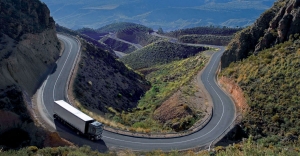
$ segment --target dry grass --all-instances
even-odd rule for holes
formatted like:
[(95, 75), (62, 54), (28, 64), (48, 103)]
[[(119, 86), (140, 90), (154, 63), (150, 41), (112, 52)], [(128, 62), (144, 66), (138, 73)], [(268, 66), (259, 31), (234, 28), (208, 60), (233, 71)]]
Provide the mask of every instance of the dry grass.
[(104, 124), (105, 125), (112, 127), (113, 127), (125, 130), (129, 130), (129, 128), (120, 123), (115, 122), (109, 119), (107, 119), (104, 117), (98, 114), (94, 113), (91, 111), (85, 108), (79, 101), (75, 100), (76, 107), (80, 110), (93, 118), (98, 121)]

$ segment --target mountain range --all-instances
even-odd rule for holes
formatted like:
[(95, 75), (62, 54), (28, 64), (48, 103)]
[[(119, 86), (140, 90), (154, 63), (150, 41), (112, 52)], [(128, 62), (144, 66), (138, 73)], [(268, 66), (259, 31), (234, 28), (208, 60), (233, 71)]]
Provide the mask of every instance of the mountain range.
[(263, 11), (269, 8), (274, 2), (274, 0), (264, 0), (260, 1), (256, 0), (192, 0), (185, 1), (173, 0), (166, 0), (162, 1), (158, 0), (128, 0), (124, 1), (118, 0), (103, 1), (91, 0), (87, 1), (83, 0), (59, 0), (42, 0), (49, 8), (56, 22), (61, 25), (72, 29), (76, 29), (84, 27), (94, 28), (95, 29), (111, 23), (120, 22), (132, 22), (141, 24), (155, 29), (162, 28), (166, 31), (201, 26), (206, 26), (213, 25), (233, 27), (244, 27), (253, 23)]
[[(206, 25), (213, 24), (236, 27), (240, 21), (249, 21), (240, 26), (252, 25), (234, 34), (221, 59), (221, 68), (218, 78), (220, 85), (229, 92), (236, 103), (239, 122), (236, 126), (244, 133), (246, 138), (239, 143), (223, 147), (217, 145), (212, 151), (201, 151), (198, 155), (299, 155), (300, 139), (300, 92), (299, 68), (300, 64), (300, 0), (279, 0), (269, 9), (264, 11), (273, 1), (269, 0), (257, 1), (230, 0), (226, 1), (212, 0), (179, 2), (167, 0), (161, 1), (155, 0), (151, 1), (131, 0), (123, 2), (119, 0), (103, 1), (90, 0), (88, 1), (44, 0), (45, 4), (38, 0), (0, 0), (0, 7), (0, 30), (0, 155), (85, 155), (118, 155), (112, 151), (102, 154), (92, 151), (89, 146), (78, 147), (57, 147), (71, 144), (60, 138), (59, 133), (47, 131), (37, 122), (39, 117), (35, 107), (36, 99), (33, 95), (48, 75), (53, 73), (57, 67), (56, 61), (61, 57), (62, 44), (56, 36), (56, 32), (67, 32), (53, 21), (74, 29), (84, 27), (98, 28), (109, 23), (120, 21), (131, 21), (143, 24), (154, 29), (161, 27), (165, 30), (178, 30), (161, 34), (177, 37), (180, 42), (180, 36), (197, 35), (201, 28), (181, 29), (202, 24)], [(199, 56), (181, 62), (179, 55), (168, 58), (171, 52), (186, 54), (186, 51), (191, 52), (192, 48), (177, 45), (155, 37), (148, 40), (151, 31), (139, 31), (144, 27), (130, 25), (115, 33), (107, 33), (107, 38), (101, 39), (102, 44), (92, 37), (96, 31), (96, 37), (103, 32), (83, 29), (79, 31), (68, 30), (67, 33), (78, 36), (81, 40), (82, 50), (73, 92), (81, 102), (92, 109), (111, 113), (104, 115), (113, 122), (118, 121), (128, 125), (134, 123), (132, 127), (136, 130), (146, 126), (153, 128), (163, 127), (149, 119), (153, 116), (172, 128), (181, 130), (193, 124), (203, 111), (193, 111), (184, 99), (191, 99), (190, 95), (198, 96), (194, 90), (191, 83), (174, 93), (170, 90), (185, 83), (178, 83), (190, 81), (188, 72), (197, 73), (204, 65), (206, 60)], [(135, 61), (147, 55), (146, 61), (158, 62), (157, 66), (140, 70), (144, 75), (135, 72), (122, 63), (122, 59), (117, 60), (112, 49), (120, 45), (125, 49), (127, 45), (122, 45), (116, 41), (116, 37), (133, 41), (146, 46), (124, 57), (138, 56), (130, 60)], [(193, 151), (162, 153), (162, 151), (152, 151), (148, 153), (134, 153), (126, 150), (124, 155), (194, 155)], [(239, 131), (234, 129), (223, 139), (229, 143), (239, 138)], [(167, 105), (167, 102), (186, 96), (173, 105)], [(169, 115), (184, 114), (178, 118), (169, 120)], [(172, 64), (160, 65), (167, 60), (176, 59)], [(208, 27), (222, 31), (230, 28), (224, 27)], [(250, 17), (256, 18), (254, 13), (261, 14), (254, 23)], [(175, 97), (180, 90), (184, 94)], [(139, 107), (136, 106), (140, 101), (144, 102)], [(20, 151), (6, 151), (14, 148)], [(120, 28), (119, 22), (115, 28)], [(196, 15), (205, 15), (200, 18)], [(165, 56), (163, 52), (170, 53)], [(139, 100), (144, 95), (145, 99)], [(107, 30), (111, 30), (108, 24)], [(166, 83), (170, 84), (169, 89)]]

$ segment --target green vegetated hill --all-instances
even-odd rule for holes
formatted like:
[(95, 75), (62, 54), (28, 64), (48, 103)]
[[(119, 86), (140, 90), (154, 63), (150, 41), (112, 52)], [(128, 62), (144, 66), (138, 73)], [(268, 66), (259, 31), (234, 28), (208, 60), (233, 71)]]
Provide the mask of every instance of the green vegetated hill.
[(118, 22), (120, 23), (115, 23), (107, 25), (96, 30), (99, 32), (104, 33), (104, 32), (109, 33), (116, 33), (116, 37), (117, 37), (126, 41), (137, 44), (142, 44), (140, 45), (144, 46), (155, 41), (159, 40), (159, 38), (155, 36), (150, 35), (151, 31), (152, 32), (154, 31), (152, 29), (142, 25), (134, 23), (124, 22)]
[(81, 59), (79, 63), (78, 71), (73, 86), (74, 88), (75, 98), (79, 101), (82, 106), (101, 115), (107, 114), (105, 115), (109, 116), (110, 111), (109, 110), (113, 109), (119, 112), (126, 111), (133, 108), (137, 106), (138, 101), (150, 87), (148, 82), (140, 75), (129, 69), (121, 62), (117, 61), (111, 54), (106, 51), (97, 47), (90, 43), (86, 42), (82, 39), (82, 50)]
[(121, 39), (125, 40), (129, 42), (137, 44), (142, 44), (140, 45), (144, 46), (157, 40), (158, 38), (154, 36), (150, 35), (150, 32), (152, 32), (152, 29), (147, 29), (139, 27), (134, 27), (135, 26), (131, 27), (127, 27), (118, 31), (116, 34), (117, 37)]
[(112, 38), (107, 37), (104, 37), (98, 41), (104, 43), (107, 45), (113, 49), (113, 50), (118, 51), (125, 53), (130, 53), (136, 50), (137, 49), (133, 46), (127, 43), (119, 41), (120, 40), (116, 40)]
[(291, 41), (290, 40), (263, 51), (260, 51), (258, 55), (253, 55), (242, 61), (237, 63), (233, 63), (228, 67), (222, 71), (221, 75), (234, 79), (244, 91), (250, 110), (244, 118), (242, 124), (247, 133), (253, 135), (254, 139), (258, 139), (265, 143), (275, 144), (282, 143), (280, 144), (288, 143), (299, 142), (300, 122), (299, 123), (300, 98), (299, 94), (300, 84), (299, 76), (300, 76), (299, 70), (300, 64), (300, 40)]
[(196, 27), (192, 28), (182, 29), (177, 30), (166, 33), (164, 34), (171, 37), (179, 37), (183, 35), (189, 35), (193, 34), (202, 35), (212, 35), (227, 36), (231, 35), (235, 33), (240, 30), (241, 30), (241, 28), (237, 28), (223, 27), (219, 27), (210, 26), (206, 27)]
[[(185, 130), (192, 126), (196, 121), (202, 117), (203, 110), (193, 107), (192, 102), (186, 102), (190, 100), (185, 100), (185, 102), (180, 102), (181, 99), (188, 99), (195, 96), (194, 94), (198, 91), (197, 84), (191, 84), (190, 82), (195, 76), (204, 66), (208, 59), (199, 53), (188, 58), (172, 61), (172, 62), (160, 65), (154, 65), (140, 72), (147, 73), (146, 79), (151, 82), (152, 86), (139, 101), (137, 107), (127, 111), (122, 111), (110, 109), (113, 114), (111, 115), (112, 120), (125, 126), (128, 130), (147, 133), (154, 132), (164, 132)], [(173, 110), (171, 113), (166, 110), (160, 111), (161, 107), (165, 101), (171, 98), (179, 89), (184, 94), (176, 94), (175, 100), (168, 102), (162, 107), (164, 108), (168, 105)]]
[(120, 60), (132, 68), (135, 69), (147, 68), (158, 64), (165, 64), (177, 59), (188, 58), (186, 57), (192, 56), (202, 51), (207, 50), (207, 48), (205, 47), (200, 47), (190, 46), (179, 44), (173, 43), (166, 41), (161, 41), (159, 42), (155, 42), (151, 44), (126, 56), (121, 58)]
[(86, 35), (96, 40), (99, 40), (104, 36), (108, 34), (108, 32), (102, 32), (102, 33), (96, 30), (89, 28), (83, 28), (75, 31), (80, 32), (78, 33)]
[(183, 29), (181, 29), (165, 33), (164, 34), (164, 35), (172, 37), (178, 38), (178, 40), (184, 43), (193, 43), (202, 44), (221, 45), (227, 45), (230, 41), (235, 33), (241, 30), (241, 28), (218, 27), (211, 26), (207, 27), (198, 27)]
[(138, 156), (142, 155), (151, 156), (161, 155), (166, 156), (212, 156), (210, 155), (219, 156), (251, 156), (255, 155), (259, 156), (261, 155), (284, 156), (295, 156), (299, 155), (299, 147), (295, 146), (291, 147), (282, 146), (284, 147), (272, 146), (265, 146), (262, 144), (256, 143), (251, 139), (244, 140), (242, 144), (237, 144), (231, 145), (227, 147), (223, 147), (219, 146), (210, 151), (204, 150), (199, 152), (195, 152), (192, 150), (180, 152), (175, 150), (167, 152), (164, 152), (160, 150), (148, 151), (143, 152), (143, 151), (120, 150), (116, 151), (110, 151), (105, 153), (101, 153), (97, 151), (93, 150), (89, 146), (75, 147), (53, 147), (55, 148), (48, 147), (40, 149), (34, 146), (30, 146), (16, 151), (15, 150), (5, 151), (0, 152), (1, 156), (25, 156), (32, 155), (30, 156), (51, 155), (64, 155), (69, 156), (73, 155), (88, 156), (114, 156), (119, 155), (134, 156)]
[(226, 36), (208, 35), (183, 35), (178, 38), (178, 40), (181, 42), (186, 43), (201, 44), (218, 45), (222, 45), (224, 46), (228, 44), (231, 40), (233, 36)]
[(135, 29), (142, 32), (151, 32), (152, 30), (152, 29), (147, 27), (140, 24), (133, 23), (127, 22), (120, 22), (116, 23), (113, 23), (100, 28), (96, 29), (97, 31), (102, 33), (117, 32), (124, 30), (131, 29)]
[(300, 99), (300, 83), (299, 79), (300, 51), (300, 42), (299, 38), (300, 28), (299, 26), (300, 22), (300, 2), (295, 0), (280, 0), (275, 3), (273, 7), (262, 14), (258, 20), (251, 26), (238, 33), (229, 45), (222, 57), (222, 64), (223, 70), (220, 75), (234, 80), (242, 89), (249, 106), (249, 110), (243, 119), (241, 125), (248, 135), (252, 135), (254, 139), (265, 146), (275, 146), (284, 147), (284, 145), (297, 146), (300, 141), (299, 137), (300, 127), (299, 117)]
[(44, 79), (55, 67), (55, 63), (59, 56), (60, 50), (60, 44), (55, 31), (55, 23), (46, 5), (38, 0), (1, 0), (0, 3), (0, 85), (0, 156), (2, 150), (12, 149), (16, 149), (31, 145), (39, 147), (50, 146), (45, 140), (52, 138), (41, 128), (36, 126), (32, 117), (32, 111), (31, 97)]

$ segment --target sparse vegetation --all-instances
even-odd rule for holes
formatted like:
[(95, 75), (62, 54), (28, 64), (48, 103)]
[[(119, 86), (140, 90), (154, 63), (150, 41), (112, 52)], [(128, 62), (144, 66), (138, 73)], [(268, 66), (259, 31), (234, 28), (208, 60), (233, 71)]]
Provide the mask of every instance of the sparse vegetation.
[(47, 156), (60, 156), (58, 155), (65, 156), (107, 156), (116, 155), (116, 153), (115, 152), (105, 153), (101, 153), (97, 151), (92, 150), (89, 146), (75, 147), (56, 147), (52, 148), (50, 147), (42, 148), (40, 149), (35, 146), (29, 146), (29, 147), (21, 149), (17, 151), (12, 150), (8, 151), (2, 151), (2, 153), (0, 149), (0, 155), (3, 156), (29, 156), (27, 155), (34, 156), (38, 156), (42, 155)]
[(125, 53), (130, 53), (136, 50), (137, 49), (133, 46), (127, 43), (122, 42), (111, 38), (105, 37), (100, 40), (99, 41), (99, 42), (103, 42), (104, 43), (113, 49), (113, 50), (118, 51)]
[(49, 155), (53, 155), (74, 156), (72, 155), (89, 156), (91, 155), (96, 156), (112, 156), (119, 155), (134, 156), (138, 156), (142, 155), (149, 156), (155, 155), (156, 156), (200, 156), (244, 156), (258, 156), (262, 155), (283, 156), (287, 155), (292, 156), (298, 156), (300, 152), (299, 143), (292, 146), (274, 146), (270, 145), (270, 146), (255, 142), (251, 139), (245, 139), (242, 143), (236, 144), (231, 145), (227, 147), (218, 146), (210, 151), (205, 150), (198, 152), (193, 151), (192, 149), (187, 151), (179, 151), (173, 150), (169, 152), (164, 152), (160, 150), (156, 150), (147, 152), (134, 152), (130, 150), (125, 150), (113, 151), (102, 153), (92, 150), (89, 146), (75, 147), (61, 147), (51, 148), (49, 147), (40, 149), (34, 146), (30, 146), (26, 148), (21, 149), (17, 151), (13, 150), (7, 151), (0, 151), (0, 156), (29, 156), (27, 155), (36, 156), (43, 155), (47, 156)]
[(184, 29), (180, 29), (163, 34), (172, 37), (179, 38), (180, 36), (187, 35), (193, 35), (191, 34), (198, 35), (207, 35), (224, 36), (230, 36), (237, 32), (238, 31), (242, 30), (242, 28), (238, 28), (220, 27), (209, 26), (207, 27), (197, 27)]
[[(101, 115), (107, 119), (111, 119), (115, 114), (115, 112), (122, 112), (122, 110), (126, 111), (136, 107), (139, 99), (148, 89), (150, 87), (148, 82), (140, 75), (129, 69), (122, 63), (116, 60), (107, 52), (101, 49), (96, 47), (89, 43), (82, 41), (82, 46), (83, 51), (81, 55), (82, 56), (74, 83), (74, 94), (76, 99), (82, 106), (79, 107), (82, 111), (87, 110), (94, 112)], [(105, 124), (110, 122), (102, 120)]]
[(78, 30), (75, 32), (79, 32), (81, 34), (88, 36), (97, 41), (98, 40), (99, 40), (104, 36), (108, 34), (108, 32), (101, 33), (96, 30), (89, 28), (83, 28)]
[(102, 49), (110, 53), (115, 57), (116, 57), (116, 56), (113, 50), (108, 46), (107, 45), (100, 42), (97, 42), (99, 41), (92, 38), (93, 36), (91, 37), (85, 34), (81, 34), (80, 31), (74, 31), (70, 29), (64, 27), (57, 24), (56, 25), (56, 30), (57, 32), (69, 34), (74, 36), (78, 36), (86, 41), (91, 43), (95, 46), (97, 46), (97, 47)]
[(102, 33), (116, 33), (116, 36), (121, 39), (137, 44), (142, 44), (140, 45), (144, 46), (157, 40), (160, 39), (154, 36), (148, 34), (154, 31), (152, 29), (140, 24), (133, 23), (127, 22), (119, 22), (117, 23), (113, 23), (97, 29), (97, 32)]
[(151, 32), (152, 30), (152, 29), (142, 25), (134, 23), (126, 22), (116, 22), (118, 23), (113, 23), (105, 26), (98, 29), (96, 30), (99, 32), (105, 33), (112, 32), (116, 32), (124, 30), (134, 29), (145, 32)]
[(160, 38), (155, 36), (150, 35), (149, 32), (140, 31), (133, 28), (132, 29), (128, 28), (130, 29), (127, 29), (117, 32), (117, 37), (124, 40), (128, 41), (132, 43), (139, 44), (143, 46), (145, 46), (152, 43), (157, 41), (161, 39)]
[(232, 36), (225, 36), (209, 35), (183, 35), (178, 38), (180, 42), (187, 43), (201, 44), (218, 45), (222, 45), (224, 46), (228, 44), (232, 38)]
[[(145, 78), (152, 83), (152, 87), (141, 99), (137, 107), (128, 112), (124, 111), (120, 112), (122, 114), (114, 114), (119, 116), (116, 122), (120, 122), (125, 125), (132, 126), (134, 131), (151, 132), (169, 131), (172, 130), (172, 125), (182, 119), (175, 119), (166, 123), (161, 123), (154, 119), (153, 116), (154, 111), (167, 99), (172, 95), (180, 88), (188, 85), (191, 80), (204, 66), (207, 60), (202, 54), (198, 54), (195, 56), (184, 59), (171, 62), (167, 64), (159, 65), (144, 69), (140, 72), (146, 73), (151, 71)], [(192, 116), (183, 116), (182, 120), (187, 123), (186, 127), (178, 128), (182, 130), (186, 129), (192, 125), (194, 120), (197, 120), (199, 117), (196, 112), (192, 112)], [(182, 106), (183, 112), (189, 106)]]
[(177, 60), (185, 58), (196, 55), (198, 53), (207, 49), (206, 47), (197, 47), (178, 44), (167, 42), (169, 41), (159, 41), (161, 42), (156, 42), (151, 44), (124, 57), (119, 60), (123, 62), (133, 69), (137, 69), (146, 68), (159, 64), (165, 64), (170, 62), (174, 60)]
[(243, 90), (247, 100), (250, 110), (243, 120), (242, 125), (245, 131), (249, 134), (253, 135), (254, 139), (263, 144), (275, 146), (276, 145), (284, 145), (292, 143), (299, 142), (300, 123), (298, 110), (300, 109), (299, 101), (300, 77), (298, 70), (300, 62), (300, 40), (291, 40), (277, 45), (272, 48), (262, 51), (257, 55), (252, 55), (248, 58), (242, 61), (235, 63), (231, 63), (229, 67), (222, 71), (221, 76), (225, 76), (235, 80)]

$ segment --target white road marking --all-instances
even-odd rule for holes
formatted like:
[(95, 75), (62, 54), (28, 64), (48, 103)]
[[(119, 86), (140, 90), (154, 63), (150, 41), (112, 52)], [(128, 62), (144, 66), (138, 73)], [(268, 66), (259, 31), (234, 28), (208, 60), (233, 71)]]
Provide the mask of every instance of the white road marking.
[[(76, 55), (75, 60), (73, 63), (71, 71), (72, 69), (73, 71), (75, 67), (75, 63), (76, 63), (80, 52), (81, 46), (81, 44), (79, 40), (75, 38), (77, 43), (79, 46), (77, 47), (79, 47)], [(67, 91), (69, 90), (66, 89), (67, 100), (70, 102), (69, 97)], [(68, 81), (71, 81), (70, 80), (71, 76), (71, 72), (70, 72), (68, 77)], [(67, 82), (67, 84), (68, 83), (70, 82)], [(72, 105), (71, 102), (70, 104)]]
[[(140, 142), (130, 141), (119, 139), (114, 138), (105, 136), (102, 137), (105, 138), (113, 140), (125, 142), (129, 143), (138, 144), (150, 144), (148, 145), (155, 144), (164, 144), (168, 145), (173, 144), (180, 144), (188, 142), (199, 139), (209, 134), (219, 125), (221, 120), (223, 119), (224, 111), (224, 105), (222, 100), (220, 96), (212, 86), (210, 82), (208, 80), (208, 76), (207, 79), (206, 79), (208, 83), (212, 88), (217, 95), (221, 102), (223, 108), (221, 117), (219, 121), (217, 123), (210, 131), (203, 135), (196, 138), (191, 139), (177, 142), (163, 143), (146, 143)], [(58, 80), (61, 74), (70, 55), (72, 47), (72, 45), (69, 40), (64, 37), (60, 35), (59, 36), (60, 38), (64, 38), (66, 42), (68, 42), (69, 43), (71, 48), (70, 49), (69, 53), (65, 62), (59, 74), (57, 79), (56, 79), (53, 91), (53, 100), (55, 100), (54, 93), (56, 86)], [(208, 75), (210, 75), (213, 67), (217, 61), (217, 59), (216, 58), (210, 70)], [(42, 95), (42, 103), (43, 101), (43, 93)], [(223, 53), (221, 53), (216, 57), (220, 57), (218, 56), (222, 54)], [(205, 144), (199, 146), (201, 146), (207, 144), (206, 142)], [(47, 79), (45, 85), (46, 85), (48, 78)]]
[[(119, 139), (114, 138), (105, 136), (102, 137), (117, 141), (128, 142), (126, 143), (141, 144), (150, 144), (148, 145), (155, 144), (167, 144), (165, 145), (174, 144), (179, 144), (188, 142), (196, 140), (201, 138), (209, 134), (219, 125), (221, 120), (223, 119), (224, 111), (224, 105), (222, 100), (220, 96), (212, 86), (210, 82), (209, 83), (208, 78), (207, 76), (207, 81), (211, 87), (217, 95), (221, 102), (223, 108), (222, 110), (222, 114), (220, 120), (218, 122), (210, 131), (203, 135), (196, 138), (195, 138), (188, 140), (176, 142), (164, 143), (148, 143), (138, 142), (130, 141)], [(215, 64), (217, 60), (216, 58), (210, 70), (208, 75), (210, 75), (211, 72), (213, 67)], [(222, 54), (221, 52), (217, 57)]]
[[(71, 53), (72, 45), (69, 40), (64, 40), (68, 42), (71, 48), (70, 47), (69, 53), (66, 60), (65, 61), (61, 70), (55, 82), (53, 92), (53, 99), (55, 102), (55, 98), (54, 95), (56, 94), (54, 94), (57, 82), (65, 66), (66, 62), (67, 62), (69, 57)], [(61, 38), (63, 38), (62, 36)]]

